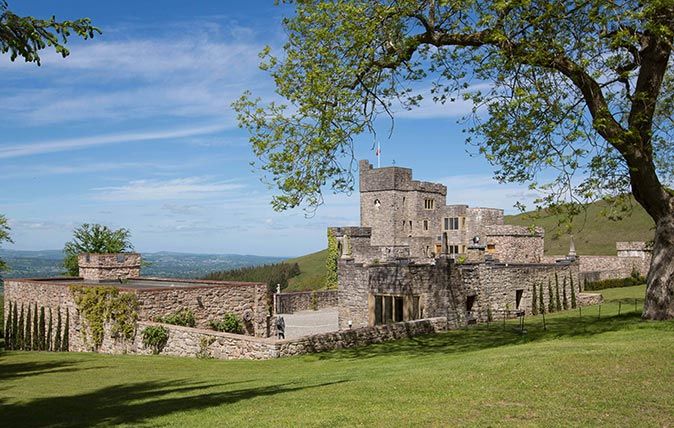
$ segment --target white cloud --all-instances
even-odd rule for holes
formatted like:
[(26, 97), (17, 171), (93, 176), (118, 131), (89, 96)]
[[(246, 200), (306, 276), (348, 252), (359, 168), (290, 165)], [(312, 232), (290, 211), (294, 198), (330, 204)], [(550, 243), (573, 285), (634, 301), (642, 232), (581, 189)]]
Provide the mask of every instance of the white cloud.
[(225, 129), (225, 125), (209, 125), (209, 126), (182, 128), (170, 130), (159, 130), (134, 132), (100, 135), (67, 139), (61, 139), (30, 143), (15, 144), (10, 146), (0, 147), (0, 159), (13, 158), (48, 153), (82, 149), (94, 146), (113, 144), (159, 140), (166, 139), (178, 139), (198, 135), (211, 134)]
[[(407, 110), (400, 108), (395, 114), (396, 117), (410, 119), (424, 119), (447, 118), (460, 118), (472, 113), (474, 105), (471, 100), (466, 100), (459, 94), (454, 101), (447, 100), (444, 104), (439, 102), (434, 102), (430, 88), (426, 88), (414, 91), (424, 96), (419, 105), (411, 110)], [(485, 91), (491, 90), (493, 84), (487, 83), (478, 83), (468, 87), (464, 92)], [(479, 111), (483, 110), (480, 107)]]
[(184, 200), (208, 198), (244, 188), (244, 185), (228, 181), (224, 182), (210, 181), (202, 177), (188, 177), (168, 180), (134, 180), (124, 185), (98, 188), (94, 189), (93, 199), (104, 201), (140, 201), (163, 200)]

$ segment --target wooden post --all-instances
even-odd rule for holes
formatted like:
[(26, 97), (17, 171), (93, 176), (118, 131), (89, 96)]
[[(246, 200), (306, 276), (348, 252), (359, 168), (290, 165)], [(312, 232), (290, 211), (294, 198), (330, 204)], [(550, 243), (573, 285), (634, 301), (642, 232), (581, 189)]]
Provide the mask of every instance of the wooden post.
[(602, 318), (601, 317), (601, 305), (600, 303), (598, 310), (598, 319)]

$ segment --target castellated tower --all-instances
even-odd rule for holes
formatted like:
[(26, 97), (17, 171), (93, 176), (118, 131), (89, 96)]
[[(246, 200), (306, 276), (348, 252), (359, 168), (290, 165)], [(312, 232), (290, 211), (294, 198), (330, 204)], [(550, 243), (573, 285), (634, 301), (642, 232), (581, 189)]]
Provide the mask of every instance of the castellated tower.
[(446, 205), (447, 188), (443, 184), (412, 180), (412, 169), (399, 167), (374, 168), (367, 160), (360, 160), (359, 165), (361, 227), (368, 227), (372, 229), (371, 245), (391, 247), (408, 245), (411, 257), (432, 257), (442, 252), (442, 234), (447, 233), (447, 251), (451, 254), (464, 253), (467, 245), (475, 237), (484, 235), (483, 226), (503, 224), (503, 210), (491, 208), (471, 208), (466, 205)]

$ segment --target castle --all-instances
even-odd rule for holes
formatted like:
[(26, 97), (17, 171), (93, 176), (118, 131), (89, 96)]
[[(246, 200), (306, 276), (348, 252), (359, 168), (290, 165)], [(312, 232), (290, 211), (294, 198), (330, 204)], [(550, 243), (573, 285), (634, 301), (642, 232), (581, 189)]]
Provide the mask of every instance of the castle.
[(544, 230), (539, 227), (532, 228), (504, 224), (503, 210), (446, 204), (447, 188), (442, 184), (413, 180), (411, 169), (398, 167), (375, 168), (367, 161), (359, 161), (361, 225), (356, 227), (331, 227), (328, 232), (339, 241), (338, 286), (339, 328), (361, 327), (423, 318), (444, 317), (455, 327), (474, 322), (486, 321), (496, 316), (513, 316), (530, 313), (541, 297), (546, 306), (550, 304), (550, 288), (570, 307), (571, 294), (578, 305), (595, 303), (602, 296), (581, 293), (581, 283), (585, 278), (598, 279), (627, 276), (635, 269), (644, 274), (648, 270), (650, 256), (643, 243), (617, 243), (618, 256), (577, 256), (573, 248), (564, 256), (545, 256), (544, 251)]

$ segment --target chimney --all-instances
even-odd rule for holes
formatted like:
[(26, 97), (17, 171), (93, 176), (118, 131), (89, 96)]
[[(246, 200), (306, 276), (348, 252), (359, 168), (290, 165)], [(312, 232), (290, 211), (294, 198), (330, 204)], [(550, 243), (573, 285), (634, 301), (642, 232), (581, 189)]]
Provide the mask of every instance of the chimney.
[(124, 280), (130, 278), (136, 278), (140, 276), (141, 256), (139, 253), (113, 253), (109, 254), (83, 253), (78, 255), (79, 274), (85, 281), (100, 282)]

